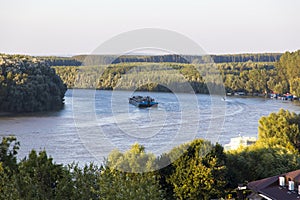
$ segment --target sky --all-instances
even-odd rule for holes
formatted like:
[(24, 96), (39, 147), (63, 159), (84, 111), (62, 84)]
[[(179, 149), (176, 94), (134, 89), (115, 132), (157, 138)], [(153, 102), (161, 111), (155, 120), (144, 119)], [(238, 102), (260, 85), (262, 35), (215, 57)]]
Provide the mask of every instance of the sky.
[(294, 51), (300, 48), (300, 11), (300, 0), (294, 0), (164, 0), (86, 0), (82, 1), (76, 0), (0, 0), (0, 53), (39, 55), (73, 55), (90, 53), (101, 44), (116, 35), (129, 31), (144, 28), (157, 28), (171, 30), (187, 36), (198, 44), (209, 54), (249, 53), (264, 52), (277, 52)]

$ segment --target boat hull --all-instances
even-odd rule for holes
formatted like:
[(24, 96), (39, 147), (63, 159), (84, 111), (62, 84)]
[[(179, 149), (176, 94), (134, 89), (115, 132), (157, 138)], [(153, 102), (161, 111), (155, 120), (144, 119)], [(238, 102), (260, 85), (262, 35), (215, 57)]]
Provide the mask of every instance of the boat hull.
[(152, 101), (142, 100), (135, 98), (129, 98), (129, 103), (140, 108), (155, 107), (157, 107), (158, 106), (158, 102)]

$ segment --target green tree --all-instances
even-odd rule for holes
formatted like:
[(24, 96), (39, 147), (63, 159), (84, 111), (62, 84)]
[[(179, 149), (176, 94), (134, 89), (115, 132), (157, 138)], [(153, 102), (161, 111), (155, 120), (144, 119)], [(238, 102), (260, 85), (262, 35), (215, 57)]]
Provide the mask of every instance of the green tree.
[(23, 159), (19, 164), (17, 179), (18, 190), (22, 199), (55, 199), (55, 192), (57, 185), (62, 177), (63, 173), (63, 167), (54, 163), (52, 158), (48, 158), (48, 157), (45, 151), (42, 151), (37, 154), (36, 151), (32, 150), (28, 157)]
[(282, 82), (281, 83), (284, 87), (284, 92), (289, 92), (287, 91), (293, 92), (293, 89), (290, 84), (291, 83), (296, 79), (298, 79), (300, 76), (300, 50), (299, 50), (295, 52), (287, 52), (282, 55), (280, 59), (276, 64), (277, 76), (278, 82)]
[(2, 141), (0, 144), (0, 163), (2, 163), (2, 167), (5, 169), (9, 169), (9, 171), (13, 172), (17, 170), (17, 155), (19, 148), (20, 145), (15, 136), (8, 136), (8, 137), (4, 137), (3, 136)]
[(106, 200), (121, 199), (158, 199), (164, 199), (165, 192), (160, 188), (158, 176), (155, 172), (150, 171), (156, 169), (154, 168), (155, 162), (155, 158), (153, 154), (146, 154), (144, 147), (136, 143), (129, 150), (124, 153), (118, 151), (114, 151), (109, 155), (107, 163), (101, 171), (100, 182), (100, 199)]
[(55, 72), (55, 70), (49, 67), (45, 61), (29, 56), (24, 56), (4, 55), (0, 54), (0, 93), (1, 94), (0, 101), (0, 111), (11, 112), (29, 112), (42, 111), (57, 110), (62, 108), (64, 100), (64, 95), (67, 89), (59, 77)]
[(291, 80), (290, 81), (290, 91), (292, 94), (298, 96), (296, 97), (300, 97), (300, 76), (299, 78), (295, 78)]
[(282, 146), (272, 144), (272, 142), (268, 143), (264, 142), (260, 142), (250, 147), (240, 150), (232, 151), (227, 153), (227, 162), (229, 186), (231, 188), (236, 188), (239, 183), (244, 183), (269, 177), (284, 173), (298, 169), (300, 166), (300, 159), (299, 155), (297, 151), (288, 149)]
[(83, 168), (79, 167), (78, 164), (71, 163), (73, 164), (69, 164), (63, 172), (62, 178), (59, 180), (57, 185), (55, 189), (55, 198), (59, 200), (60, 199), (68, 199), (72, 200), (83, 199), (99, 199), (99, 192), (100, 186), (99, 188), (100, 168), (92, 163), (84, 165)]
[(281, 109), (278, 113), (272, 113), (268, 116), (267, 117), (263, 117), (259, 120), (258, 135), (260, 140), (274, 138), (279, 139), (281, 139), (277, 141), (282, 145), (286, 145), (287, 146), (290, 144), (296, 148), (296, 149), (300, 150), (300, 115), (296, 114), (296, 113)]
[(166, 180), (173, 185), (174, 189), (175, 197), (179, 199), (204, 199), (219, 198), (223, 196), (225, 187), (227, 183), (226, 178), (225, 154), (223, 152), (223, 148), (219, 145), (213, 146), (209, 143), (199, 139), (191, 142), (186, 150), (180, 158), (173, 163), (174, 167), (174, 172)]
[(19, 143), (16, 138), (17, 137), (11, 136), (7, 137), (3, 137), (1, 142), (0, 145), (0, 199), (19, 199), (19, 194), (17, 190), (16, 179), (16, 175), (18, 172), (17, 167), (16, 155), (17, 157), (17, 152), (19, 148)]

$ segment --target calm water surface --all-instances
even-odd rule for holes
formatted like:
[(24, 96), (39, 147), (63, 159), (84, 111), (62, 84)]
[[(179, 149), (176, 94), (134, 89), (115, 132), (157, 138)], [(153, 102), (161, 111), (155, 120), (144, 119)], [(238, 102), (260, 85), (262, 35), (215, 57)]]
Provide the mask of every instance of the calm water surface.
[(260, 98), (227, 97), (226, 101), (216, 96), (187, 94), (155, 93), (139, 92), (134, 95), (148, 95), (155, 98), (160, 105), (156, 108), (139, 109), (127, 103), (129, 98), (133, 93), (122, 91), (69, 90), (68, 89), (65, 99), (65, 106), (63, 110), (56, 112), (0, 117), (0, 136), (16, 135), (21, 144), (19, 159), (27, 156), (31, 149), (44, 150), (58, 163), (68, 164), (74, 161), (83, 164), (89, 162), (101, 163), (104, 157), (113, 149), (127, 150), (135, 141), (145, 146), (147, 151), (153, 152), (157, 155), (168, 151), (173, 147), (196, 138), (204, 138), (223, 144), (228, 143), (231, 137), (235, 137), (240, 134), (244, 136), (257, 136), (258, 119), (262, 116), (277, 111), (281, 108), (300, 113), (300, 104), (284, 101)]

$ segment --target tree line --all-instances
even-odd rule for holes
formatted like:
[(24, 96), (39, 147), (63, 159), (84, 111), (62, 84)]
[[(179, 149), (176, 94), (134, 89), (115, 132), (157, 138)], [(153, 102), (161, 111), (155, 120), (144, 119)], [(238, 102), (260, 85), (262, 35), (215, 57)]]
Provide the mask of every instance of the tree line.
[(293, 94), (296, 94), (299, 98), (300, 94), (300, 50), (299, 50), (295, 52), (287, 52), (283, 54), (279, 61), (276, 63), (277, 75), (274, 79), (275, 84), (274, 89), (274, 91), (278, 93), (289, 92)]
[(20, 55), (10, 55), (0, 54), (0, 112), (28, 112), (43, 111), (56, 110), (62, 108), (64, 99), (64, 95), (66, 91), (66, 86), (52, 68), (44, 61), (33, 57)]
[[(115, 89), (120, 89), (127, 90), (132, 89), (152, 91), (170, 91), (165, 86), (176, 85), (180, 88), (183, 83), (189, 83), (196, 93), (209, 93), (207, 84), (217, 85), (224, 84), (227, 93), (243, 92), (249, 95), (255, 95), (271, 93), (275, 92), (281, 94), (288, 92), (300, 97), (300, 92), (299, 51), (291, 53), (289, 51), (282, 55), (278, 62), (252, 62), (251, 59), (246, 62), (210, 63), (195, 64), (191, 63), (171, 63), (167, 62), (157, 63), (152, 63), (136, 62), (138, 63), (123, 62), (115, 64), (96, 66), (58, 66), (54, 67), (57, 73), (67, 85), (70, 88), (78, 88)], [(222, 79), (223, 83), (217, 83), (214, 78), (204, 77), (203, 73), (209, 74), (210, 69), (217, 69)]]
[(134, 63), (138, 62), (157, 63), (167, 62), (172, 63), (208, 63), (212, 62), (217, 63), (243, 62), (249, 62), (247, 61), (256, 62), (275, 62), (279, 60), (282, 54), (282, 53), (246, 53), (242, 54), (236, 54), (214, 55), (204, 55), (200, 56), (194, 55), (179, 55), (175, 54), (157, 55), (120, 55), (122, 56), (114, 55), (77, 55), (69, 57), (55, 56), (38, 56), (37, 58), (45, 61), (48, 65), (53, 66), (78, 66), (85, 65), (88, 63), (91, 65), (97, 65), (102, 64), (104, 65), (122, 63)]
[(98, 64), (107, 64), (128, 63), (137, 62), (160, 63), (164, 62), (177, 63), (207, 63), (211, 62), (218, 63), (241, 62), (246, 62), (250, 61), (255, 62), (275, 62), (279, 60), (282, 54), (283, 53), (258, 53), (249, 54), (242, 54), (208, 55), (203, 55), (199, 56), (195, 55), (178, 55), (174, 54), (158, 55), (123, 55), (119, 56), (115, 55), (82, 55), (72, 56), (71, 58), (78, 61), (83, 62)]
[(38, 152), (32, 150), (29, 155), (18, 162), (16, 157), (20, 144), (14, 136), (3, 137), (0, 146), (0, 199), (124, 199), (212, 199), (229, 197), (242, 198), (246, 193), (238, 195), (236, 189), (238, 184), (276, 175), (299, 169), (300, 165), (300, 115), (286, 110), (282, 110), (263, 117), (259, 121), (258, 139), (255, 144), (230, 151), (224, 151), (221, 145), (198, 139), (174, 148), (169, 152), (156, 157), (151, 153), (146, 152), (144, 147), (136, 143), (129, 150), (122, 152), (116, 150), (112, 151), (103, 165), (99, 166), (92, 163), (80, 167), (75, 162), (65, 166), (55, 163), (52, 158), (48, 156), (45, 150)]
[[(273, 77), (276, 74), (273, 63), (256, 63), (248, 62), (246, 63), (230, 63), (214, 64), (201, 64), (196, 68), (194, 64), (171, 63), (122, 63), (105, 66), (79, 66), (81, 67), (71, 66), (66, 67), (62, 66), (53, 67), (64, 82), (70, 88), (91, 88), (111, 90), (115, 89), (126, 90), (130, 90), (134, 89), (138, 90), (155, 91), (170, 91), (165, 86), (180, 88), (183, 84), (189, 84), (196, 93), (209, 93), (207, 86), (207, 84), (220, 85), (224, 84), (225, 88), (227, 92), (243, 92), (251, 94), (260, 94), (270, 90)], [(216, 80), (207, 76), (201, 76), (201, 73), (211, 66), (211, 69), (216, 68), (222, 73), (220, 73), (214, 77), (220, 77), (221, 83), (216, 82)]]
[(70, 57), (66, 57), (50, 56), (38, 56), (37, 58), (41, 60), (43, 60), (50, 66), (80, 66), (82, 65), (82, 61), (81, 61), (76, 58)]

